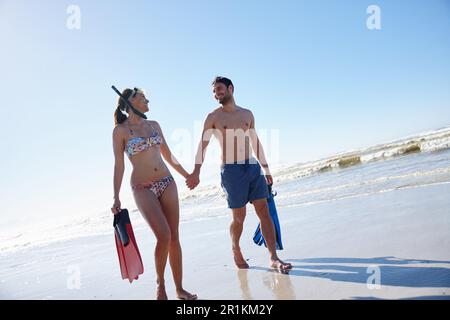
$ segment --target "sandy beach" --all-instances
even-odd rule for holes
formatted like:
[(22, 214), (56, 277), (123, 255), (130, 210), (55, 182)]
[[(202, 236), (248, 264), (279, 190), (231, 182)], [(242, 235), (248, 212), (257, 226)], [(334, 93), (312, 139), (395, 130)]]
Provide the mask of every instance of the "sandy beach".
[[(450, 299), (450, 153), (448, 135), (447, 131), (433, 134), (419, 146), (425, 151), (409, 153), (405, 151), (410, 139), (360, 151), (353, 151), (351, 157), (367, 158), (349, 166), (341, 167), (337, 157), (280, 169), (275, 176), (276, 203), (281, 227), (284, 250), (279, 251), (280, 258), (293, 264), (293, 269), (286, 275), (269, 269), (269, 257), (266, 248), (255, 245), (252, 240), (258, 221), (252, 205), (247, 205), (247, 215), (241, 240), (242, 251), (250, 266), (249, 270), (238, 270), (233, 262), (229, 232), (231, 217), (223, 192), (218, 185), (206, 185), (180, 197), (180, 235), (183, 252), (185, 289), (197, 293), (200, 299), (235, 299), (240, 300), (263, 299)], [(144, 264), (144, 274), (131, 284), (121, 278), (112, 225), (112, 214), (108, 212), (67, 221), (60, 225), (51, 223), (43, 230), (38, 226), (3, 239), (0, 249), (0, 299), (154, 299), (156, 283), (153, 254), (156, 239), (137, 209), (128, 207)], [(175, 293), (169, 266), (166, 270), (166, 286), (169, 299), (175, 299)], [(340, 159), (350, 157), (345, 153)]]
[[(450, 183), (439, 183), (415, 188), (406, 188), (367, 196), (363, 195), (330, 202), (312, 205), (290, 206), (279, 209), (285, 248), (279, 255), (294, 265), (293, 270), (287, 275), (271, 271), (268, 267), (268, 258), (265, 248), (256, 246), (251, 240), (257, 221), (253, 210), (248, 210), (242, 241), (243, 252), (251, 267), (249, 270), (237, 270), (232, 261), (228, 231), (230, 216), (181, 223), (181, 236), (184, 258), (184, 282), (186, 288), (197, 293), (200, 299), (450, 299), (450, 224), (449, 205)], [(121, 279), (112, 234), (66, 241), (2, 256), (1, 265), (0, 299), (153, 299), (155, 279), (152, 252), (155, 241), (149, 228), (141, 228), (136, 234), (146, 270), (139, 279), (131, 284)], [(380, 288), (373, 288), (367, 284), (369, 277), (374, 274), (374, 268), (379, 268)], [(166, 277), (169, 298), (174, 299), (175, 295), (169, 267)], [(73, 274), (79, 274), (80, 283), (74, 285), (72, 279)]]
[[(36, 309), (16, 305), (57, 305), (66, 309), (60, 313), (49, 307), (45, 315), (83, 311), (85, 304), (101, 304), (102, 317), (108, 304), (136, 304), (124, 300), (136, 300), (154, 315), (159, 313), (148, 305), (165, 305), (156, 300), (157, 280), (154, 255), (156, 239), (148, 220), (158, 235), (158, 272), (170, 247), (172, 262), (179, 266), (176, 220), (178, 203), (184, 289), (210, 304), (250, 304), (294, 305), (302, 316), (309, 315), (297, 301), (332, 300), (331, 304), (346, 305), (341, 300), (450, 300), (450, 79), (450, 1), (228, 1), (219, 5), (210, 1), (44, 1), (0, 0), (0, 36), (4, 48), (0, 54), (3, 122), (0, 127), (2, 156), (0, 160), (0, 303), (14, 305), (13, 312), (25, 310), (37, 315)], [(249, 202), (240, 245), (250, 269), (238, 270), (233, 258), (230, 230), (233, 214), (229, 207), (239, 208), (249, 199), (265, 201), (266, 182), (273, 185), (283, 247), (278, 257), (294, 266), (287, 274), (272, 269), (268, 249), (252, 242), (259, 221), (253, 206)], [(133, 283), (122, 279), (111, 213), (127, 208), (145, 270)], [(170, 305), (188, 305), (177, 299), (168, 256), (164, 281)], [(240, 229), (239, 212), (235, 212), (234, 236)], [(314, 306), (314, 314), (336, 310)], [(193, 297), (179, 289), (180, 297)], [(262, 167), (248, 165), (256, 159)], [(271, 315), (288, 310), (280, 307)], [(261, 215), (265, 231), (267, 217)], [(361, 316), (375, 309), (369, 306)], [(166, 298), (161, 288), (159, 298)]]

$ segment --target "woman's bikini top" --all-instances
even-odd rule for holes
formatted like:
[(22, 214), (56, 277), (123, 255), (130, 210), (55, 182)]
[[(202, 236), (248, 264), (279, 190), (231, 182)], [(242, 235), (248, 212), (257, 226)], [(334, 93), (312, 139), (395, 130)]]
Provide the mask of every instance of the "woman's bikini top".
[[(125, 148), (125, 151), (129, 157), (130, 157), (138, 153), (148, 149), (153, 146), (160, 145), (162, 142), (162, 138), (158, 133), (153, 127), (151, 124), (150, 125), (152, 126), (153, 132), (151, 136), (147, 137), (139, 136), (141, 137), (133, 137), (129, 139)], [(134, 135), (133, 131), (131, 130), (129, 126), (128, 127), (131, 135)]]

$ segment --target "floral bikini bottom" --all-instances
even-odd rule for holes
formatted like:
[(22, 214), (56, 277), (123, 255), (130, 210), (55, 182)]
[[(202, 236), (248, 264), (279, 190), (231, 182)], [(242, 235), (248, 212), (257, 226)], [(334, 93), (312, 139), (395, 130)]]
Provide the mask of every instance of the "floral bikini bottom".
[(132, 186), (132, 190), (149, 190), (153, 192), (157, 198), (161, 197), (161, 196), (165, 190), (174, 179), (172, 176), (167, 176), (157, 181), (153, 181), (144, 183), (137, 184)]

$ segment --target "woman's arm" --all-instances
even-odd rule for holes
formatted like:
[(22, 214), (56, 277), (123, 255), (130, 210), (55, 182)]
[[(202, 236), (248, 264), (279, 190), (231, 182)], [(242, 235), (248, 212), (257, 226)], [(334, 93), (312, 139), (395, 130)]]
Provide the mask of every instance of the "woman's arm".
[(165, 139), (161, 128), (159, 124), (155, 120), (155, 123), (158, 128), (163, 141), (162, 142), (160, 147), (161, 153), (164, 159), (181, 175), (185, 178), (187, 178), (189, 174), (186, 171), (183, 167), (177, 160), (171, 152)]
[(116, 126), (113, 131), (113, 148), (115, 161), (114, 168), (114, 180), (113, 184), (114, 188), (114, 199), (119, 201), (119, 195), (125, 167), (124, 164), (124, 140), (120, 134), (120, 130), (118, 126)]
[[(191, 175), (186, 179), (186, 184), (190, 190), (192, 190), (199, 185), (200, 181), (200, 171), (205, 158), (207, 148), (209, 144), (210, 140), (213, 135), (214, 127), (214, 113), (212, 112), (207, 115), (207, 116), (204, 122), (201, 139), (198, 145), (196, 154), (195, 159), (194, 169)], [(221, 138), (218, 139), (221, 140)]]

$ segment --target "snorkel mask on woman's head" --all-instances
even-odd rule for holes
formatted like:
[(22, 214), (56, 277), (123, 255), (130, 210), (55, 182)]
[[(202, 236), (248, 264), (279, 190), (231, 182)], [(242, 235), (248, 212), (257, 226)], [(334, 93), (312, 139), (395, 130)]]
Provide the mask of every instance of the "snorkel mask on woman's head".
[(131, 95), (128, 98), (128, 100), (134, 97), (135, 97), (135, 95), (139, 93), (145, 95), (145, 91), (142, 89), (138, 88), (134, 87), (136, 88), (133, 88)]
[[(136, 88), (133, 89), (131, 94), (127, 99), (119, 92), (115, 86), (112, 86), (112, 88), (120, 97), (131, 110), (137, 115), (144, 119), (147, 119), (147, 117), (141, 112), (132, 106), (132, 105), (129, 101), (129, 99), (133, 97), (138, 93), (145, 94), (145, 93), (142, 89)], [(125, 111), (126, 107), (123, 105), (121, 108), (122, 111)]]

